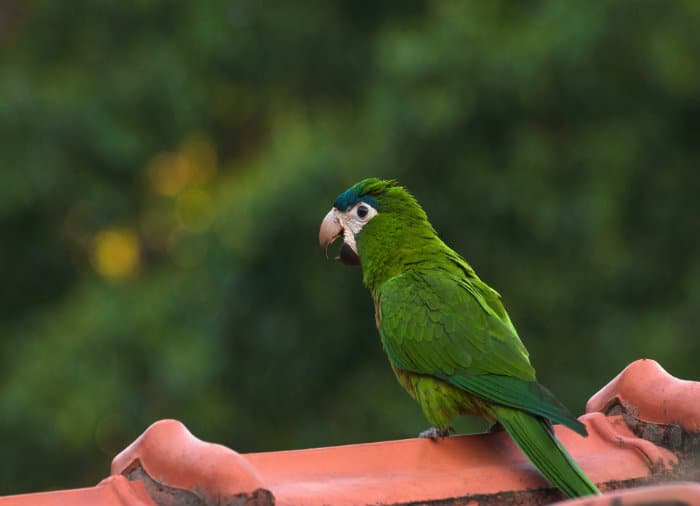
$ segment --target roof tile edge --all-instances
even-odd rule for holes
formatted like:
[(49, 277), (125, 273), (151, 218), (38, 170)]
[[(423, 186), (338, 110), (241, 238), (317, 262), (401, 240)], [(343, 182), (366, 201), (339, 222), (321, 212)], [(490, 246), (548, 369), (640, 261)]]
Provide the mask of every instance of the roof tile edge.
[(611, 491), (600, 496), (572, 499), (555, 503), (550, 506), (607, 506), (676, 505), (696, 506), (700, 504), (700, 483), (692, 482), (676, 482), (672, 483), (647, 486)]
[(112, 475), (123, 475), (129, 479), (142, 481), (150, 495), (160, 504), (165, 497), (179, 496), (182, 504), (190, 504), (194, 496), (206, 504), (243, 504), (250, 500), (259, 505), (275, 503), (272, 495), (266, 488), (258, 472), (248, 461), (235, 451), (222, 445), (205, 442), (197, 438), (178, 420), (166, 419), (153, 423), (130, 445), (113, 459), (111, 469)]
[(606, 385), (589, 399), (586, 406), (586, 413), (602, 412), (608, 415), (621, 412), (647, 422), (668, 425), (677, 425), (687, 432), (694, 433), (700, 432), (700, 382), (679, 379), (671, 375), (657, 362), (651, 359), (640, 359), (631, 363)]

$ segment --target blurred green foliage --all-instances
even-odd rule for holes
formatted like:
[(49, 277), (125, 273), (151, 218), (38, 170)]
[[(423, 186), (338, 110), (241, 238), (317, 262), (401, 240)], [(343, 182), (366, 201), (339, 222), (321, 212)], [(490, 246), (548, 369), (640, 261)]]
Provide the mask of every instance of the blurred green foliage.
[[(178, 417), (199, 436), (244, 451), (263, 451), (413, 436), (426, 425), (418, 408), (395, 382), (376, 337), (370, 298), (361, 285), (359, 272), (322, 259), (317, 243), (318, 224), (337, 194), (363, 176), (397, 177), (416, 194), (444, 239), (462, 253), (503, 296), (543, 382), (578, 414), (589, 396), (632, 360), (652, 356), (675, 375), (697, 379), (700, 353), (700, 64), (699, 1), (375, 2), (140, 1), (6, 2), (0, 4), (0, 276), (4, 289), (0, 294), (0, 494), (93, 484), (108, 473), (109, 460), (158, 418)], [(481, 427), (465, 421), (462, 430)]]

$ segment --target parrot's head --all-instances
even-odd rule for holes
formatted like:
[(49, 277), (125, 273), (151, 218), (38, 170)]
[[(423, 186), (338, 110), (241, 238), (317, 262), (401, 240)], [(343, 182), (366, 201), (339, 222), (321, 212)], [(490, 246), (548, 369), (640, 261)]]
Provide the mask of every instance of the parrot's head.
[(414, 245), (419, 244), (424, 238), (435, 237), (435, 233), (428, 221), (425, 213), (413, 196), (395, 181), (370, 178), (356, 183), (339, 195), (322, 221), (319, 233), (319, 242), (324, 251), (338, 238), (342, 238), (343, 242), (338, 260), (347, 265), (362, 265), (364, 271), (370, 262), (400, 261), (402, 248), (410, 241)]

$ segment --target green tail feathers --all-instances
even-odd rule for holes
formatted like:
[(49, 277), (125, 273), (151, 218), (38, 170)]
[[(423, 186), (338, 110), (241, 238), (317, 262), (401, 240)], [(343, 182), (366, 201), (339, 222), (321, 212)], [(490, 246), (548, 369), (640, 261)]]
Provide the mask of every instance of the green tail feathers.
[(493, 410), (498, 420), (537, 469), (553, 484), (563, 491), (567, 496), (572, 497), (600, 494), (598, 489), (575, 462), (571, 456), (556, 438), (545, 420), (522, 411), (502, 406), (494, 406)]

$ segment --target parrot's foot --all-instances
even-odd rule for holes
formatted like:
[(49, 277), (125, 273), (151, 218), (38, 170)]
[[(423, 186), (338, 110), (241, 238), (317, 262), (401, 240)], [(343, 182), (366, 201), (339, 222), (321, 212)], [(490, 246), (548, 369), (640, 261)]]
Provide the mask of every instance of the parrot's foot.
[(505, 429), (502, 424), (498, 422), (494, 422), (488, 429), (487, 433), (494, 433), (503, 432)]
[(440, 429), (433, 427), (431, 427), (419, 433), (419, 438), (428, 438), (434, 440), (442, 439), (449, 436), (451, 428), (445, 429)]

